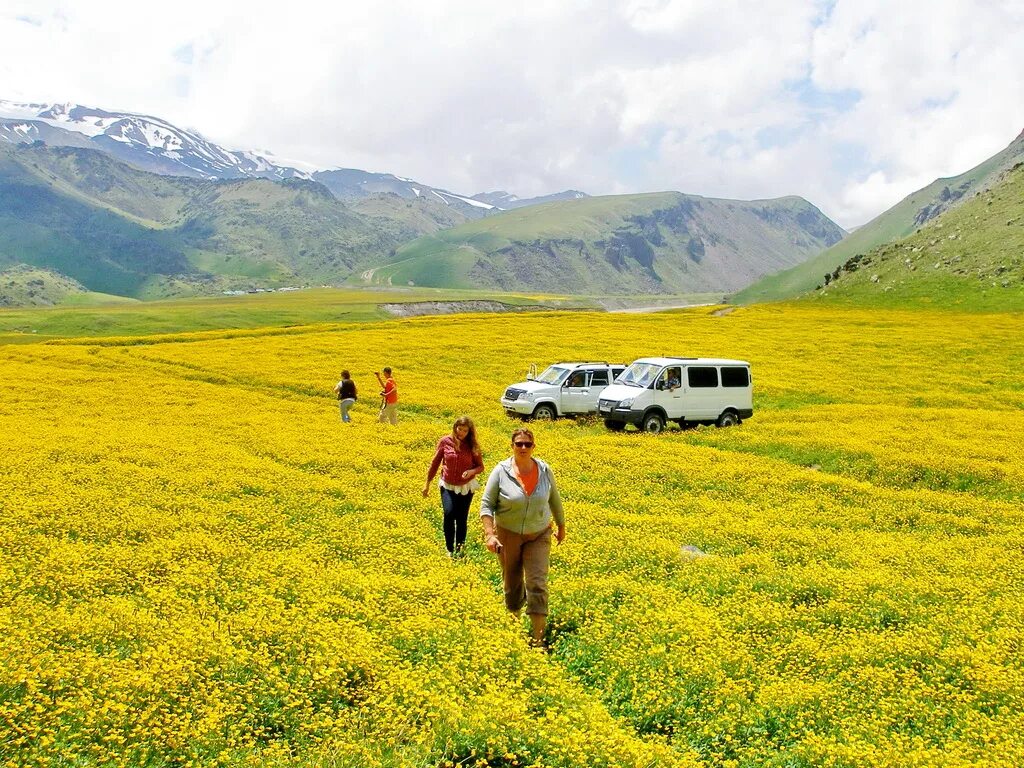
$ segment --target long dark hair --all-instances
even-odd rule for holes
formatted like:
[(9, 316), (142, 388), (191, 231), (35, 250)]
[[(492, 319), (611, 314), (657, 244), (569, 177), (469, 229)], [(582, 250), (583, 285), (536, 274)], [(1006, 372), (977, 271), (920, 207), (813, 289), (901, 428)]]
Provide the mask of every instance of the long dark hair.
[(479, 455), (481, 452), (476, 435), (475, 426), (471, 418), (463, 414), (455, 420), (453, 424), (452, 431), (454, 436), (456, 428), (460, 426), (466, 426), (468, 429), (466, 436), (462, 441), (469, 449), (474, 454)]

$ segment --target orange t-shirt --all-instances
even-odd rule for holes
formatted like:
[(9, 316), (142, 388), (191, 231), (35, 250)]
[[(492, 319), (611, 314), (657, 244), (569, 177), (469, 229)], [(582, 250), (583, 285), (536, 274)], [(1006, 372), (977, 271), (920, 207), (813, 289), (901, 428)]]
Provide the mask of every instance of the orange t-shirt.
[(516, 475), (524, 489), (527, 496), (532, 495), (537, 485), (539, 477), (538, 465), (534, 461), (532, 470), (524, 475), (519, 473), (518, 468), (516, 470)]
[(384, 399), (387, 404), (393, 404), (398, 401), (397, 388), (395, 381), (392, 377), (385, 378), (384, 389)]

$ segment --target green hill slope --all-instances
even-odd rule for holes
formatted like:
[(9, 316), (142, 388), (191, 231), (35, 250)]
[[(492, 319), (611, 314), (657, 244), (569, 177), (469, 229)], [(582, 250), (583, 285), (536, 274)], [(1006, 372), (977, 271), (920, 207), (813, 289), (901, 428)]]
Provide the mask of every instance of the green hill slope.
[(77, 281), (55, 272), (22, 264), (0, 269), (0, 307), (47, 307), (61, 304), (81, 306), (132, 302), (132, 299), (89, 291)]
[(555, 202), (513, 210), (425, 236), (398, 248), (389, 264), (364, 272), (362, 280), (378, 284), (541, 290), (578, 293), (655, 293), (735, 290), (767, 273), (803, 259), (840, 239), (843, 231), (806, 201), (795, 197), (754, 201), (721, 200), (669, 192), (634, 195), (596, 197)]
[(1024, 310), (1024, 163), (1018, 163), (986, 191), (929, 222), (911, 236), (853, 257), (828, 276), (826, 287), (807, 296), (805, 300), (878, 306), (938, 306), (981, 311)]
[(1024, 158), (1024, 131), (1008, 147), (974, 168), (956, 177), (940, 179), (910, 195), (895, 206), (861, 227), (837, 244), (795, 267), (768, 276), (732, 296), (733, 302), (742, 304), (786, 299), (814, 289), (823, 283), (824, 277), (854, 256), (910, 234), (916, 229), (942, 213), (952, 209), (996, 183), (1003, 172)]
[(140, 224), (136, 219), (86, 201), (83, 196), (66, 193), (60, 184), (40, 177), (39, 169), (23, 166), (13, 154), (0, 149), (0, 268), (21, 264), (54, 271), (70, 278), (90, 290), (127, 296), (139, 294), (152, 274), (174, 274), (192, 271), (183, 244), (173, 233)]
[(21, 264), (52, 270), (81, 283), (87, 290), (144, 298), (211, 293), (226, 289), (342, 280), (364, 264), (379, 264), (401, 243), (466, 219), (439, 203), (370, 198), (359, 203), (359, 210), (345, 206), (320, 184), (299, 179), (210, 181), (156, 175), (140, 171), (93, 150), (0, 145), (0, 267)]

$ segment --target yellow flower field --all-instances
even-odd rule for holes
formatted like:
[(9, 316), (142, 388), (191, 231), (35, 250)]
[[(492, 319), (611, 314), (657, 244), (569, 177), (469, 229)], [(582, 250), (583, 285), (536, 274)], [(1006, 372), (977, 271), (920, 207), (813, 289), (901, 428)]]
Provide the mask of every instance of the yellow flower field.
[[(1024, 349), (1020, 315), (957, 315), (771, 306), (716, 316), (708, 309), (643, 316), (584, 313), (477, 316), (0, 347), (0, 516), (0, 765), (255, 766), (960, 766), (1024, 764), (1024, 451)], [(445, 558), (438, 499), (419, 496), (435, 442), (463, 411), (476, 418), (488, 468), (506, 456), (511, 426), (497, 399), (531, 364), (567, 359), (629, 360), (647, 354), (715, 355), (752, 361), (756, 415), (735, 429), (612, 434), (595, 419), (536, 424), (537, 455), (551, 462), (566, 503), (569, 538), (552, 556), (551, 654), (526, 647), (526, 632), (503, 612), (498, 569), (472, 526), (468, 558)], [(371, 371), (392, 365), (401, 394), (397, 429), (374, 424), (377, 386)], [(341, 425), (331, 390), (342, 367), (351, 370), (361, 393), (352, 425)]]

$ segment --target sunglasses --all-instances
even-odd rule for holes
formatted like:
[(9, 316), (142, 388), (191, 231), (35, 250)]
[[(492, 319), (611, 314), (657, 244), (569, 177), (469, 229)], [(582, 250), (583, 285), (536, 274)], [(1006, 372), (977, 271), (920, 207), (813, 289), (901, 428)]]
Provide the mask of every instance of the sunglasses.
[(531, 448), (535, 445), (533, 442), (525, 441), (517, 441), (513, 443), (516, 447), (521, 448)]

